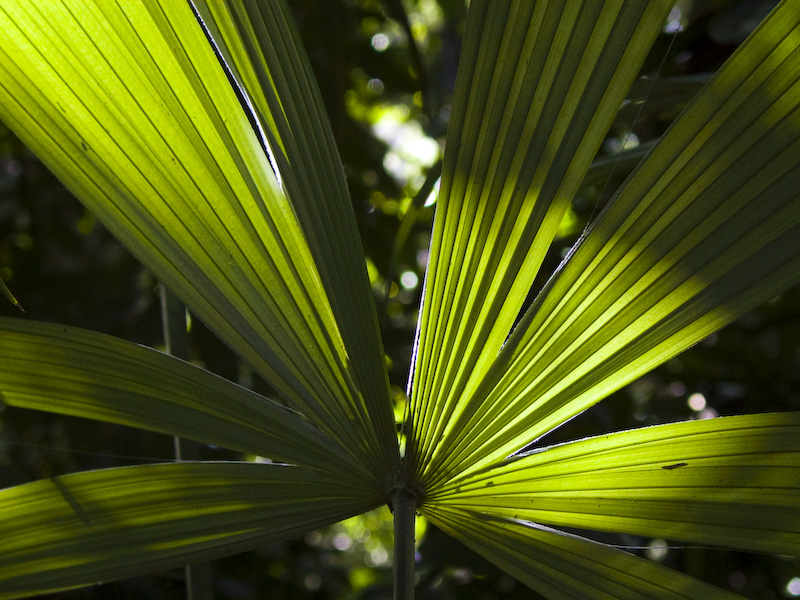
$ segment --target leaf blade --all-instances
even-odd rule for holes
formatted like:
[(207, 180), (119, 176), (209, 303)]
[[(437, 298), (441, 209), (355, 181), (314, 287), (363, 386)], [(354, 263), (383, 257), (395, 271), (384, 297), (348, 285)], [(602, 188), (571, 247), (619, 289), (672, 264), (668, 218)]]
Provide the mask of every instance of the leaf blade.
[(434, 524), (453, 536), (526, 585), (554, 600), (631, 600), (645, 598), (668, 600), (707, 598), (734, 600), (740, 597), (652, 562), (642, 559), (605, 545), (536, 525), (497, 519), (471, 510), (443, 509), (438, 507), (425, 513)]
[(127, 577), (252, 548), (268, 541), (287, 539), (367, 510), (380, 503), (369, 492), (343, 486), (336, 479), (311, 470), (250, 463), (175, 463), (84, 472), (25, 484), (0, 491), (0, 502), (4, 507), (4, 518), (0, 524), (4, 542), (4, 559), (0, 569), (0, 598), (14, 598)]
[(21, 305), (18, 301), (13, 295), (11, 291), (7, 286), (4, 281), (0, 278), (0, 292), (15, 306), (24, 312)]
[(252, 103), (255, 116), (261, 123), (284, 190), (291, 202), (308, 243), (351, 360), (350, 365), (363, 393), (363, 401), (379, 433), (377, 437), (389, 465), (397, 466), (398, 458), (395, 430), (379, 328), (364, 256), (341, 161), (321, 96), (286, 2), (253, 3), (230, 0), (226, 2), (199, 2), (195, 3), (233, 74)]
[(800, 412), (727, 417), (641, 428), (554, 446), (476, 475), (458, 479), (430, 498), (430, 502), (452, 504), (502, 518), (516, 518), (550, 525), (642, 535), (752, 551), (792, 555), (800, 555), (800, 520), (796, 508), (800, 498)]
[(738, 316), (777, 295), (800, 279), (800, 203), (797, 196), (800, 123), (800, 14), (784, 2), (710, 82), (645, 159), (545, 287), (510, 338), (483, 385), (469, 401), (456, 427), (463, 432), (458, 443), (450, 447), (442, 472), (482, 467), (503, 459), (621, 387), (732, 321)]
[(454, 426), (463, 404), (486, 374), (511, 329), (557, 227), (670, 8), (667, 2), (628, 4), (590, 2), (580, 3), (472, 2), (451, 118), (423, 301), (411, 390), (413, 410), (408, 426), (418, 441), (418, 456), (413, 456), (415, 474), (434, 469), (460, 432)]
[(347, 354), (304, 236), (239, 103), (188, 4), (151, 5), (71, 2), (5, 4), (0, 11), (4, 35), (0, 56), (0, 115), (122, 242), (291, 403), (341, 446), (351, 448), (377, 477), (384, 468), (375, 449), (380, 447), (349, 370)]
[(349, 477), (350, 470), (358, 470), (356, 459), (347, 455), (300, 415), (253, 392), (195, 366), (154, 350), (94, 332), (50, 324), (0, 318), (0, 398), (8, 405), (112, 422), (178, 436), (284, 462), (310, 466)]

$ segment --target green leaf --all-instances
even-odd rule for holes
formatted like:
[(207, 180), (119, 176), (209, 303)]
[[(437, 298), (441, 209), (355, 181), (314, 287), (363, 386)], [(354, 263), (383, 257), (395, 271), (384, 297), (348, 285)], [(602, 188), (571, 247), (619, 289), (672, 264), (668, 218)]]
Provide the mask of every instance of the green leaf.
[(10, 290), (2, 279), (0, 279), (0, 292), (14, 305), (22, 310), (22, 308), (20, 304), (17, 300), (13, 295)]
[(498, 516), (558, 526), (636, 534), (769, 553), (800, 555), (800, 412), (729, 417), (642, 428), (550, 447), (475, 475), (458, 478), (425, 500), (430, 503), (459, 507)]
[(3, 540), (3, 558), (0, 564), (0, 598), (16, 598), (172, 568), (189, 562), (218, 557), (253, 548), (270, 541), (288, 539), (370, 509), (381, 503), (367, 491), (342, 486), (337, 478), (294, 467), (246, 463), (174, 463), (93, 471), (51, 478), (0, 491), (3, 518), (0, 522), (0, 536)]
[(493, 518), (476, 511), (437, 507), (422, 512), (432, 523), (455, 537), (524, 584), (541, 593), (551, 600), (639, 600), (643, 598), (662, 600), (741, 599), (740, 597), (647, 560), (641, 559), (612, 547), (537, 525)]
[(363, 251), (342, 166), (324, 104), (289, 10), (284, 1), (258, 2), (232, 0), (208, 2), (200, 0), (195, 5), (238, 84), (251, 103), (257, 120), (263, 129), (282, 184), (304, 232), (350, 358), (350, 367), (363, 393), (363, 400), (377, 430), (387, 464), (396, 464), (399, 458), (380, 333)]
[(0, 28), (4, 33), (0, 51), (0, 116), (130, 250), (289, 401), (340, 445), (349, 448), (374, 474), (386, 472), (386, 457), (351, 372), (349, 358), (294, 209), (281, 190), (264, 151), (226, 75), (187, 2), (118, 4), (104, 1), (66, 0), (49, 2), (17, 2), (0, 6)]
[(462, 402), (450, 428), (457, 434), (441, 448), (440, 475), (481, 468), (501, 460), (575, 416), (604, 397), (716, 331), (740, 315), (779, 294), (800, 279), (800, 13), (792, 3), (782, 3), (715, 76), (632, 175), (538, 297), (508, 341), (479, 390)]
[(359, 468), (354, 458), (335, 445), (300, 415), (240, 386), (178, 359), (151, 349), (97, 333), (58, 325), (0, 318), (0, 398), (9, 405), (113, 422), (191, 439), (281, 461), (311, 466), (348, 477)]
[(478, 0), (471, 3), (449, 128), (414, 365), (412, 393), (414, 411), (408, 426), (417, 442), (411, 461), (417, 474), (448, 452), (460, 432), (454, 425), (462, 409), (461, 400), (472, 395), (508, 335), (561, 220), (619, 108), (672, 4), (668, 1), (623, 3), (577, 2), (493, 2)]

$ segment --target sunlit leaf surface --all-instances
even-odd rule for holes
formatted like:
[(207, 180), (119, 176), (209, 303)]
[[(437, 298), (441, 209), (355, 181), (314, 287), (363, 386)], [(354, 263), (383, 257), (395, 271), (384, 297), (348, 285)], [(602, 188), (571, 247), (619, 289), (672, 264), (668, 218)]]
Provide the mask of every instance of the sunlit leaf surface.
[(340, 484), (336, 478), (296, 467), (243, 463), (176, 463), (92, 471), (47, 479), (0, 491), (2, 554), (0, 562), (0, 598), (13, 598), (176, 567), (197, 560), (218, 557), (255, 547), (269, 541), (287, 539), (373, 508), (381, 501), (364, 497), (364, 492)]
[(624, 3), (612, 2), (499, 2), (476, 1), (471, 4), (448, 135), (413, 371), (411, 433), (416, 443), (410, 465), (415, 474), (437, 472), (462, 434), (459, 422), (466, 399), (472, 395), (508, 335), (561, 220), (665, 18), (671, 2)]
[(378, 433), (377, 437), (387, 464), (397, 464), (399, 458), (378, 325), (362, 249), (342, 166), (324, 106), (289, 10), (284, 1), (257, 2), (233, 0), (207, 2), (203, 0), (195, 4), (243, 92), (253, 104), (254, 116), (262, 127), (284, 191), (288, 197), (304, 232), (350, 358), (349, 365), (363, 393), (363, 400)]
[(493, 518), (471, 510), (437, 508), (425, 514), (433, 523), (449, 533), (520, 581), (552, 600), (638, 600), (645, 598), (664, 600), (696, 600), (700, 598), (734, 600), (740, 597), (652, 562), (611, 547), (543, 527)]
[(453, 440), (446, 443), (446, 451), (430, 468), (439, 470), (429, 485), (466, 469), (478, 469), (503, 459), (618, 389), (800, 280), (800, 12), (793, 3), (784, 3), (719, 71), (638, 168), (572, 252), (529, 309), (477, 390), (468, 398), (460, 398), (459, 411), (449, 419)]
[(154, 350), (93, 332), (51, 324), (24, 321), (19, 319), (0, 319), (0, 397), (6, 404), (129, 425), (195, 440), (276, 460), (312, 466), (348, 477), (358, 472), (351, 456), (344, 454), (302, 416), (253, 392), (190, 364)]
[[(548, 526), (632, 533), (763, 552), (799, 552), (800, 417), (795, 413), (735, 417), (646, 428), (542, 448), (538, 439), (621, 387), (800, 280), (800, 9), (786, 0), (702, 91), (659, 142), (615, 156), (613, 165), (627, 171), (647, 155), (530, 306), (524, 302), (566, 211), (580, 187), (608, 177), (608, 163), (591, 163), (612, 123), (628, 122), (643, 93), (639, 87), (621, 104), (673, 2), (472, 0), (448, 138), (412, 370), (404, 473), (398, 472), (397, 442), (374, 306), (342, 169), (322, 103), (284, 2), (111, 3), (106, 0), (20, 1), (0, 4), (0, 116), (128, 247), (292, 406), (291, 411), (175, 358), (97, 334), (50, 325), (0, 320), (0, 398), (8, 404), (144, 427), (293, 464), (176, 463), (65, 475), (0, 491), (0, 598), (25, 596), (155, 571), (283, 540), (382, 505), (394, 484), (418, 491), (422, 515), (527, 585), (553, 599), (728, 598), (735, 596), (611, 547), (555, 530)], [(702, 82), (675, 79), (647, 87), (666, 105), (686, 103)]]
[(729, 417), (644, 428), (585, 439), (548, 448), (474, 475), (458, 478), (427, 500), (433, 504), (453, 505), (501, 517), (527, 520), (550, 525), (619, 532), (755, 551), (800, 555), (800, 412)]
[(386, 457), (360, 391), (352, 375), (350, 362), (312, 256), (292, 206), (280, 188), (267, 157), (189, 4), (176, 1), (161, 4), (82, 2), (20, 2), (0, 5), (0, 27), (5, 33), (0, 55), (0, 115), (122, 242), (291, 403), (379, 477), (386, 471)]

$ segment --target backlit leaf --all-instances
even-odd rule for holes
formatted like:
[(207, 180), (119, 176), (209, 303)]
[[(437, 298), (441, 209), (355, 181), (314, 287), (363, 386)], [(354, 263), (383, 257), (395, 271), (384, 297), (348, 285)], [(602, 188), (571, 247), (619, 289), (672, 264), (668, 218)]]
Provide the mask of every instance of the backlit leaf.
[(387, 459), (352, 373), (348, 355), (295, 210), (279, 186), (266, 155), (222, 67), (189, 5), (183, 2), (117, 4), (104, 1), (65, 0), (49, 2), (17, 2), (0, 5), (0, 30), (4, 31), (0, 54), (0, 117), (20, 136), (110, 230), (204, 321), (311, 421), (354, 455), (377, 476), (385, 472)]
[(795, 3), (782, 3), (715, 76), (649, 154), (574, 249), (522, 319), (479, 388), (469, 398), (462, 398), (450, 426), (454, 440), (446, 440), (436, 464), (439, 477), (469, 469), (478, 469), (501, 460), (575, 416), (604, 397), (800, 281), (800, 11)]
[(458, 426), (464, 400), (473, 394), (509, 333), (562, 218), (667, 15), (672, 2), (495, 2), (476, 0), (471, 3), (449, 128), (418, 336), (411, 394), (414, 408), (408, 426), (416, 443), (411, 458), (414, 473), (437, 469), (463, 431)]
[(52, 478), (1, 490), (0, 504), (3, 508), (0, 530), (3, 546), (0, 564), (0, 598), (16, 598), (173, 568), (194, 561), (224, 556), (272, 541), (288, 539), (375, 507), (379, 502), (362, 491), (342, 485), (334, 477), (294, 467), (246, 463), (174, 463), (93, 471)]
[(585, 539), (539, 526), (493, 518), (472, 510), (437, 509), (424, 512), (427, 518), (524, 584), (541, 593), (551, 600), (639, 600), (643, 598), (662, 600), (687, 600), (708, 599), (733, 600), (741, 598), (648, 560), (641, 559), (620, 550)]
[(800, 555), (800, 420), (800, 412), (727, 417), (643, 428), (553, 446), (471, 476), (457, 478), (428, 498), (427, 502), (478, 511), (491, 515), (557, 526), (635, 534), (760, 552)]
[(195, 440), (281, 461), (307, 465), (349, 476), (358, 471), (349, 456), (300, 415), (240, 386), (183, 361), (151, 349), (97, 333), (58, 325), (0, 318), (0, 398), (9, 405), (119, 423)]
[(341, 162), (321, 96), (289, 10), (284, 1), (257, 2), (237, 0), (214, 1), (200, 0), (194, 3), (243, 92), (251, 102), (255, 117), (262, 127), (284, 191), (289, 199), (303, 230), (350, 358), (349, 366), (363, 392), (362, 399), (378, 432), (377, 441), (381, 444), (387, 464), (396, 464), (399, 458), (378, 325), (366, 264)]

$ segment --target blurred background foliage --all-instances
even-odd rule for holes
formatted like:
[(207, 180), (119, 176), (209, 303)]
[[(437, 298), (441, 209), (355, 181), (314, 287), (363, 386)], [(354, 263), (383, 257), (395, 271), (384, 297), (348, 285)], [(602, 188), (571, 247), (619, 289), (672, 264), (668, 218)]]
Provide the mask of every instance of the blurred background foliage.
[[(465, 0), (290, 0), (328, 109), (350, 187), (378, 310), (397, 410), (401, 414), (435, 203), (437, 179), (466, 13)], [(75, 325), (163, 348), (157, 283), (9, 131), (0, 125), (0, 273), (24, 308), (25, 315), (6, 301), (0, 302), (0, 315)], [(552, 443), (637, 426), (722, 415), (800, 409), (800, 289), (794, 288), (609, 398), (549, 436)], [(720, 66), (776, 3), (772, 0), (682, 0), (673, 11), (566, 218), (531, 295), (535, 293), (646, 150), (661, 135), (707, 78)], [(391, 519), (385, 508), (297, 539), (213, 563), (215, 597), (236, 600), (270, 597), (306, 599), (390, 599)], [(173, 443), (170, 437), (104, 424), (0, 406), (0, 487), (68, 472), (173, 459)], [(800, 596), (800, 560), (711, 549), (677, 547), (679, 542), (578, 532), (632, 551), (755, 600)], [(535, 594), (432, 527), (418, 523), (418, 598), (535, 598)], [(270, 390), (198, 321), (189, 320), (192, 359), (213, 371), (270, 395)], [(183, 571), (173, 572), (48, 596), (52, 598), (184, 598)], [(202, 447), (203, 459), (242, 459), (239, 455), (219, 448)]]

